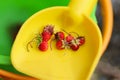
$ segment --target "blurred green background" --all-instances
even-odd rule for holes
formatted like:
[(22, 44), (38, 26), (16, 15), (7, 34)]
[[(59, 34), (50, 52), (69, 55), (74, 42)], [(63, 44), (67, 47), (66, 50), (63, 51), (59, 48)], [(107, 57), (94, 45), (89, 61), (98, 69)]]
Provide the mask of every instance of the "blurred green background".
[(7, 53), (10, 53), (12, 43), (16, 33), (18, 32), (14, 30), (19, 30), (16, 28), (20, 28), (20, 27), (26, 19), (30, 17), (31, 15), (40, 10), (44, 8), (50, 7), (53, 6), (64, 6), (68, 4), (69, 0), (6, 0), (8, 1), (1, 0), (0, 3), (0, 53), (4, 54), (5, 55), (11, 55)]

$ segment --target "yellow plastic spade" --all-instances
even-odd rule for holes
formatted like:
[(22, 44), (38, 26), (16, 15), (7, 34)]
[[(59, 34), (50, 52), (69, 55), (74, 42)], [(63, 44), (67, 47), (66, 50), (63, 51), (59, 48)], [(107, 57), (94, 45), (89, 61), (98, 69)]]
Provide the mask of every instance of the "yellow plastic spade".
[[(93, 22), (89, 17), (89, 15), (92, 9), (96, 4), (97, 0), (71, 0), (69, 7), (64, 7), (58, 6), (60, 7), (54, 7), (48, 8), (39, 12), (35, 14), (31, 17), (24, 23), (17, 36), (13, 46), (12, 48), (11, 57), (12, 63), (15, 68), (19, 71), (33, 77), (43, 80), (89, 80), (91, 74), (96, 66), (97, 63), (100, 57), (100, 52), (102, 44), (102, 39), (100, 31), (96, 23)], [(36, 47), (30, 48), (30, 49), (29, 53), (26, 48), (27, 43), (36, 36), (36, 34), (42, 31), (44, 26), (48, 24), (51, 24), (55, 26), (55, 30), (59, 30), (63, 29), (69, 32), (75, 32), (79, 34), (80, 35), (85, 36), (86, 41), (84, 45), (80, 47), (81, 48), (77, 51), (67, 50), (69, 49), (61, 50), (57, 50), (54, 45), (52, 46), (53, 48), (51, 51), (50, 47), (47, 51), (43, 52), (37, 49)]]

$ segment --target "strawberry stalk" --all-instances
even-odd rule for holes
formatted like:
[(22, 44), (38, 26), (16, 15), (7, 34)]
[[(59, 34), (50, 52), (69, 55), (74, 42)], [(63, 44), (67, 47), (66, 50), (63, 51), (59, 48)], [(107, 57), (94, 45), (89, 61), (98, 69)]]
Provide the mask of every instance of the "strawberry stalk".
[(28, 42), (26, 47), (28, 52), (29, 52), (29, 44), (32, 49), (33, 47), (31, 43), (37, 40), (40, 44), (40, 41), (41, 37), (42, 36), (38, 35), (30, 41)]

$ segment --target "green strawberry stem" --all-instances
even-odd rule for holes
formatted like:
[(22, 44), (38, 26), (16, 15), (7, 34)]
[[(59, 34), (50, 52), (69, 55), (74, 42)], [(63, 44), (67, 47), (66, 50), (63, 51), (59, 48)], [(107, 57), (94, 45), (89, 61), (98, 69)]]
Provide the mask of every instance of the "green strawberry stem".
[(52, 51), (52, 41), (56, 40), (55, 39), (55, 37), (51, 39), (50, 42), (50, 48)]
[(63, 29), (61, 30), (63, 31), (67, 34), (70, 35), (70, 33), (69, 33)]
[(32, 49), (33, 47), (31, 43), (37, 40), (38, 41), (37, 44), (38, 45), (42, 42), (42, 38), (41, 35), (37, 35), (37, 36), (27, 43), (26, 49), (27, 47), (27, 52), (29, 52), (29, 44)]
[(71, 35), (71, 33), (73, 33), (77, 35), (78, 38), (79, 36), (79, 34), (75, 32), (68, 32), (63, 29), (62, 30), (69, 35)]
[(70, 32), (68, 33), (73, 33), (77, 35), (78, 38), (79, 36), (79, 34), (75, 32)]

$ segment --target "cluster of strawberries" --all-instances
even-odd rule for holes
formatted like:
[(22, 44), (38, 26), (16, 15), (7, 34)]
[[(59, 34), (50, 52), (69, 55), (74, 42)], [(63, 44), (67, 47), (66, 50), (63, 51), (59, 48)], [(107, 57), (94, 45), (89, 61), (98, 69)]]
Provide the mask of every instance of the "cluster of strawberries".
[(48, 26), (44, 27), (43, 32), (41, 34), (42, 41), (40, 42), (39, 43), (39, 47), (38, 45), (39, 50), (44, 51), (46, 51), (48, 48), (48, 42), (53, 34), (54, 31), (53, 30), (54, 26), (53, 28), (53, 25), (46, 25)]
[[(66, 34), (69, 34), (65, 37), (64, 33), (61, 31), (59, 33), (58, 31), (55, 35), (55, 39), (57, 40), (56, 45), (57, 49), (62, 50), (60, 49), (70, 48), (75, 51), (77, 51), (81, 45), (83, 45), (85, 42), (85, 38), (84, 37), (80, 37), (79, 34), (77, 38), (76, 36), (76, 38), (69, 33)], [(64, 32), (65, 32), (65, 31), (64, 30)]]
[[(42, 51), (44, 51), (48, 50), (49, 45), (48, 47), (48, 41), (51, 39), (52, 40), (56, 40), (56, 47), (59, 51), (60, 50), (67, 48), (70, 48), (75, 51), (77, 51), (81, 45), (83, 45), (85, 42), (85, 38), (78, 35), (77, 33), (73, 32), (73, 33), (77, 34), (77, 37), (72, 36), (71, 34), (66, 32), (66, 31), (62, 32), (64, 31), (61, 31), (54, 33), (54, 27), (53, 25), (46, 25), (43, 30), (41, 34), (37, 35), (39, 36), (33, 39), (36, 39), (38, 42), (38, 49)], [(27, 44), (27, 49), (29, 52), (28, 45), (30, 44), (32, 44), (30, 43), (34, 41), (33, 40), (31, 41)], [(65, 32), (69, 35), (66, 36), (66, 38), (64, 32)], [(53, 34), (54, 34), (54, 39), (52, 39), (51, 38)]]

